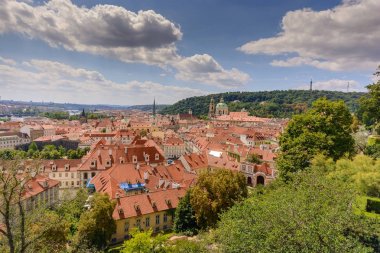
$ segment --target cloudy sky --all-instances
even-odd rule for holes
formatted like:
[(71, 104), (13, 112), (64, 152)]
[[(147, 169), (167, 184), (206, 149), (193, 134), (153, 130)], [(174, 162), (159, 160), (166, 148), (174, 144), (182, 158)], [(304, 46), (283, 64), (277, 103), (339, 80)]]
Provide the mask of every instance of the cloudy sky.
[(314, 88), (346, 91), (349, 82), (351, 91), (362, 91), (372, 80), (372, 74), (380, 63), (380, 0), (374, 0), (211, 0), (17, 0), (0, 0), (0, 99), (129, 105), (151, 103), (154, 96), (159, 103), (173, 103), (185, 97), (228, 91), (243, 91), (305, 89), (312, 78)]

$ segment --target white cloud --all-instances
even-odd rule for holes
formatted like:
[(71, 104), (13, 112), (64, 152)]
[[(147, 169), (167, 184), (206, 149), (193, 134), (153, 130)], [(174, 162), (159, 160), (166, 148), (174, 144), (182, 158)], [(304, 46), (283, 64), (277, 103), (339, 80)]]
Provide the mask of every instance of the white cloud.
[(342, 70), (355, 70), (359, 69), (368, 70), (372, 70), (376, 68), (379, 63), (380, 55), (380, 17), (379, 13), (380, 7), (380, 1), (376, 0), (356, 0), (352, 1), (343, 1), (342, 4), (332, 9), (321, 11), (314, 11), (310, 9), (305, 9), (288, 12), (283, 18), (282, 23), (282, 32), (274, 37), (248, 42), (238, 49), (248, 54), (259, 54), (278, 55), (295, 54), (298, 56), (284, 60), (274, 60), (271, 64), (275, 66), (289, 67), (293, 66), (308, 65), (323, 69), (335, 71)]
[[(357, 81), (353, 80), (352, 80), (330, 79), (332, 80), (314, 82), (312, 85), (313, 90), (325, 90), (342, 91), (346, 92), (348, 87), (348, 91), (352, 92), (353, 91), (361, 92), (366, 91), (366, 89), (361, 87)], [(303, 89), (308, 90), (310, 87), (309, 83), (298, 87), (296, 88), (299, 89)]]
[(120, 7), (109, 5), (97, 5), (92, 8), (78, 7), (69, 0), (52, 0), (42, 5), (34, 6), (21, 2), (6, 0), (0, 8), (0, 15), (2, 19), (0, 23), (0, 33), (13, 32), (20, 33), (28, 37), (41, 39), (53, 47), (63, 47), (68, 50), (91, 53), (119, 59), (125, 61), (135, 61), (150, 64), (163, 64), (167, 61), (176, 59), (176, 49), (173, 43), (181, 39), (182, 33), (177, 25), (151, 10), (146, 11), (132, 12)]
[[(194, 81), (221, 87), (242, 85), (249, 79), (248, 75), (236, 69), (224, 70), (211, 56), (207, 56), (207, 62), (194, 62), (194, 59), (199, 59), (198, 55), (188, 58), (178, 55), (175, 43), (183, 37), (179, 26), (152, 10), (133, 12), (121, 7), (110, 5), (97, 5), (91, 8), (75, 6), (70, 0), (51, 0), (41, 5), (33, 6), (25, 2), (10, 0), (3, 0), (0, 6), (0, 33), (19, 33), (29, 38), (43, 40), (52, 47), (62, 47), (67, 50), (88, 53), (113, 58), (125, 62), (135, 62), (159, 66), (165, 69), (175, 68), (180, 72), (176, 76), (183, 80)], [(182, 62), (191, 63), (192, 69), (186, 68), (180, 69), (176, 66)], [(200, 76), (198, 71), (200, 68), (202, 72)], [(208, 68), (210, 72), (204, 72)]]
[(65, 102), (119, 104), (129, 105), (134, 104), (148, 104), (155, 96), (160, 103), (173, 103), (183, 98), (200, 95), (204, 95), (208, 93), (202, 90), (184, 87), (165, 85), (153, 82), (141, 82), (136, 80), (124, 83), (116, 82), (107, 79), (99, 72), (80, 68), (76, 68), (62, 63), (44, 60), (32, 60), (21, 63), (9, 64), (0, 61), (0, 87), (3, 99), (11, 99), (55, 101)]
[(225, 88), (231, 88), (240, 86), (243, 84), (247, 83), (250, 79), (249, 75), (234, 68), (230, 70), (224, 69), (214, 58), (207, 54), (201, 55), (195, 55), (191, 57), (184, 58), (175, 65), (175, 67), (179, 72), (175, 75), (178, 79), (187, 81), (194, 80), (206, 84), (213, 85)]
[(0, 56), (0, 64), (1, 62), (8, 65), (16, 65), (16, 61), (12, 60), (13, 59), (4, 58)]

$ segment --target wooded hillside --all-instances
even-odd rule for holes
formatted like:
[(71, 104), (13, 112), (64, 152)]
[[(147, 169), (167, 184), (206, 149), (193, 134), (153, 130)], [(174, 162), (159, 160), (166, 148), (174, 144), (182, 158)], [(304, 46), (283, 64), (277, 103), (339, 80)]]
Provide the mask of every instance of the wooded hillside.
[(215, 105), (219, 102), (220, 97), (223, 96), (224, 100), (228, 105), (230, 111), (239, 111), (244, 108), (249, 111), (252, 115), (263, 117), (291, 117), (291, 115), (303, 112), (310, 106), (312, 102), (319, 98), (324, 97), (328, 98), (330, 100), (343, 100), (348, 106), (350, 110), (354, 112), (358, 109), (358, 99), (366, 93), (358, 92), (349, 92), (327, 91), (316, 90), (311, 92), (307, 90), (278, 90), (274, 91), (244, 92), (231, 92), (207, 95), (207, 96), (192, 97), (178, 101), (178, 102), (161, 110), (160, 113), (165, 114), (187, 113), (190, 108), (194, 114), (198, 116), (207, 115), (211, 97), (215, 98)]

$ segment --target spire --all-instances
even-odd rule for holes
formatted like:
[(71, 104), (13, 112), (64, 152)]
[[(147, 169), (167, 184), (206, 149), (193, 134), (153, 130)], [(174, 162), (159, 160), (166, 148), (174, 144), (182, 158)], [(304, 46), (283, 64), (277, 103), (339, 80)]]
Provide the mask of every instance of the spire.
[(83, 117), (85, 117), (86, 116), (84, 108), (83, 109), (81, 115)]
[(156, 116), (156, 107), (155, 98), (154, 96), (153, 109), (153, 116)]
[(311, 78), (310, 85), (310, 91), (312, 91), (312, 86), (313, 82)]

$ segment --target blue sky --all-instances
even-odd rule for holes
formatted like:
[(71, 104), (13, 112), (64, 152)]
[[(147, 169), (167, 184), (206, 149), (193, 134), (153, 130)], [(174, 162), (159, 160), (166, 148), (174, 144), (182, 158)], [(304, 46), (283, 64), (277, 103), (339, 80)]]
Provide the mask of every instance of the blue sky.
[(377, 12), (380, 8), (380, 0), (315, 1), (311, 0), (240, 0), (236, 1), (218, 0), (167, 0), (83, 1), (57, 0), (46, 1), (30, 0), (19, 1), (5, 0), (0, 9), (0, 77), (1, 98), (40, 101), (115, 104), (148, 104), (155, 98), (160, 103), (171, 103), (186, 97), (226, 91), (251, 91), (307, 88), (312, 77), (315, 89), (345, 90), (349, 82), (351, 91), (364, 91), (366, 85), (372, 82), (372, 74), (380, 62), (380, 16)]

